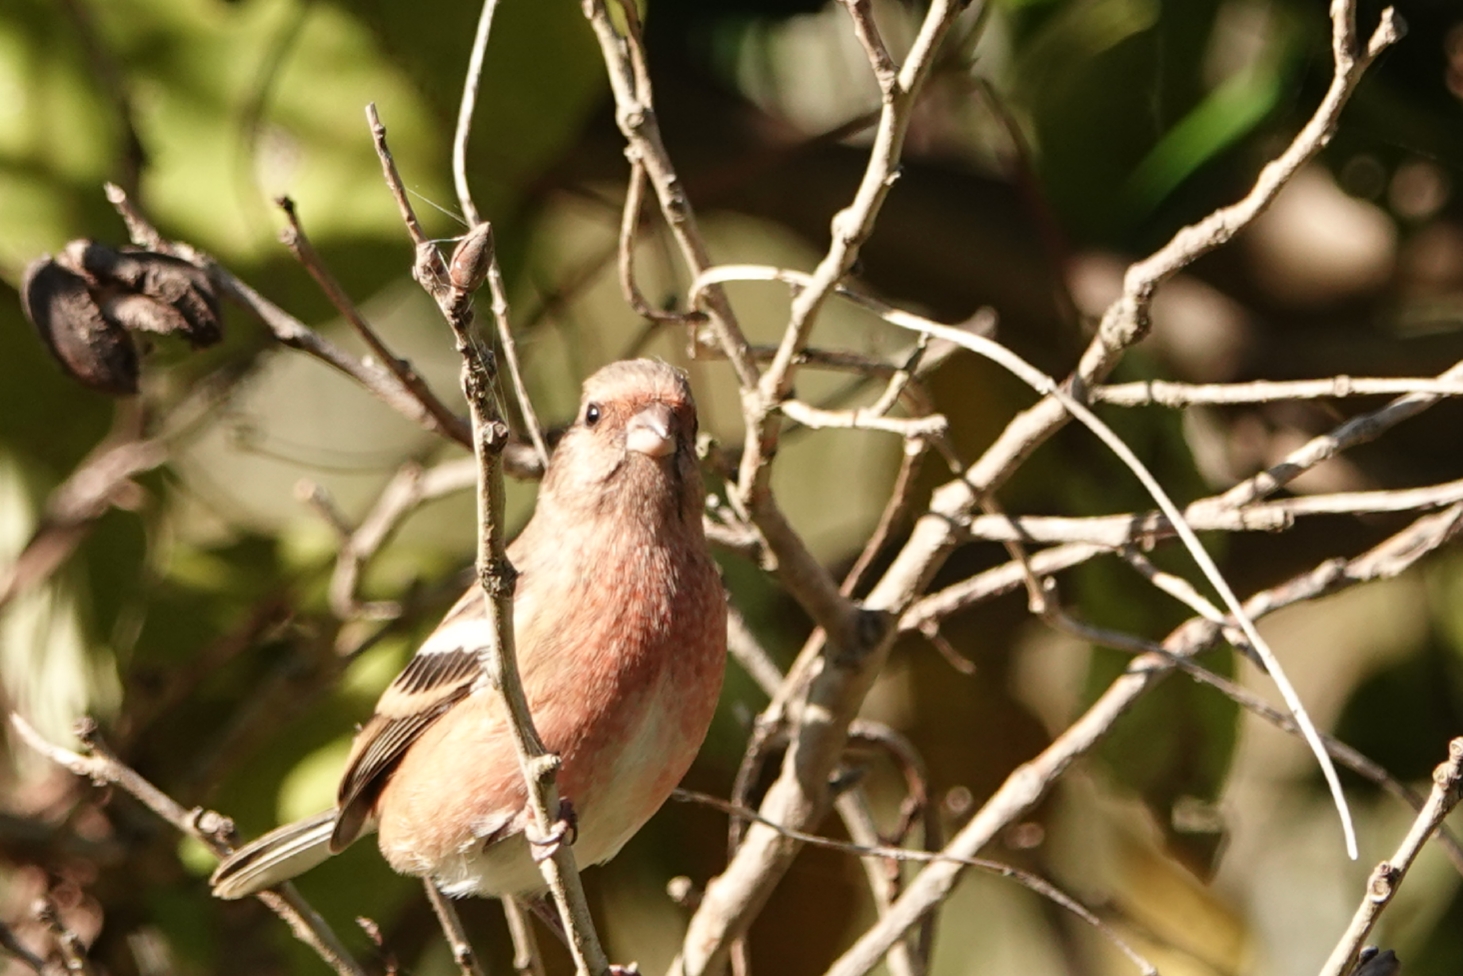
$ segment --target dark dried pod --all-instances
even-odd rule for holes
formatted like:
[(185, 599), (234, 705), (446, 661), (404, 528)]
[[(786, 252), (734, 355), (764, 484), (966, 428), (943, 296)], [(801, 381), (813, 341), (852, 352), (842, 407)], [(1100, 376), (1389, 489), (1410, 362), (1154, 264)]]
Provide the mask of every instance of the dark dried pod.
[(179, 334), (187, 336), (192, 327), (183, 315), (173, 306), (160, 303), (145, 295), (118, 291), (113, 289), (96, 296), (102, 313), (112, 323), (130, 332), (143, 332), (166, 335)]
[(90, 388), (116, 396), (137, 394), (139, 369), (136, 350), (126, 331), (106, 318), (88, 288), (87, 280), (45, 256), (34, 261), (27, 267), (22, 281), (21, 294), (24, 310), (48, 349), (68, 374)]
[(449, 279), (454, 288), (464, 292), (474, 292), (484, 283), (493, 255), (493, 240), (491, 224), (484, 222), (473, 227), (454, 249), (449, 268)]
[[(79, 240), (68, 246), (66, 257), (88, 273), (103, 282), (110, 282), (176, 310), (180, 318), (167, 319), (176, 326), (168, 331), (182, 336), (195, 348), (212, 345), (221, 339), (218, 304), (211, 281), (205, 272), (186, 261), (172, 256), (133, 248), (125, 248), (119, 251), (93, 241)], [(161, 326), (162, 321), (154, 317), (152, 321)]]
[(1368, 945), (1359, 952), (1356, 968), (1352, 971), (1351, 976), (1398, 976), (1401, 971), (1400, 961), (1392, 949), (1381, 950), (1376, 946)]

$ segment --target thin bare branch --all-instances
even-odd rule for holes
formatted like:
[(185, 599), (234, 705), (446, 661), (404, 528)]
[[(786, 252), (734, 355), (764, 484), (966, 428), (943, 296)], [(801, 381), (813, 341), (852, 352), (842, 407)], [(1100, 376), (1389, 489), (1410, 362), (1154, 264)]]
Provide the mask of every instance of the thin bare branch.
[[(425, 237), (413, 211), (386, 141), (386, 130), (372, 104), (366, 112), (384, 176), (415, 246), (413, 275), (435, 301), (451, 329), (464, 366), (464, 390), (470, 408), (477, 465), (478, 583), (482, 587), (487, 621), (492, 637), (481, 652), (481, 665), (503, 697), (510, 719), (508, 723), (528, 792), (536, 829), (541, 837), (553, 836), (560, 809), (556, 780), (559, 759), (547, 750), (535, 729), (517, 667), (512, 613), (515, 571), (506, 555), (502, 453), (509, 439), (497, 400), (497, 377), (491, 360), (478, 337), (472, 310), (472, 292), (486, 276), (470, 269), (448, 268), (436, 246)], [(580, 976), (602, 976), (610, 965), (600, 944), (587, 905), (571, 845), (558, 843), (539, 866), (552, 893)], [(491, 234), (477, 237), (475, 243), (491, 248)]]
[(507, 294), (489, 225), (484, 225), (491, 238), (485, 243), (488, 250), (487, 275), (491, 309), (500, 346), (507, 364), (515, 401), (542, 469), (548, 469), (549, 455), (541, 425), (527, 390), (520, 365), (510, 321)]
[(416, 463), (404, 464), (387, 484), (366, 516), (355, 528), (350, 527), (321, 487), (307, 481), (300, 484), (298, 493), (322, 514), (342, 538), (329, 589), (331, 609), (339, 619), (393, 619), (401, 613), (401, 606), (394, 601), (360, 602), (357, 593), (361, 576), (366, 566), (386, 544), (408, 515), (428, 501), (470, 489), (476, 485), (477, 461), (470, 457), (446, 462), (424, 470)]
[(513, 963), (517, 976), (545, 976), (545, 968), (530, 919), (517, 897), (509, 896), (501, 899), (507, 924), (514, 947)]
[(875, 21), (870, 0), (839, 0), (850, 14), (856, 36), (868, 55), (875, 78), (884, 99), (889, 100), (895, 96), (899, 82), (899, 69), (887, 48)]
[[(621, 10), (626, 10), (627, 34), (622, 35), (616, 28), (604, 0), (581, 0), (582, 8), (600, 45), (616, 107), (616, 121), (627, 143), (626, 153), (632, 164), (640, 164), (649, 178), (668, 226), (692, 275), (712, 266), (709, 253), (692, 208), (660, 136), (639, 26), (632, 3), (621, 4)], [(754, 388), (760, 374), (750, 356), (748, 344), (725, 294), (719, 290), (708, 296), (710, 327), (718, 345), (731, 362), (744, 389)]]
[(1089, 391), (1089, 400), (1121, 406), (1160, 405), (1170, 407), (1184, 407), (1193, 405), (1248, 404), (1290, 400), (1409, 394), (1415, 393), (1448, 396), (1463, 396), (1463, 381), (1428, 378), (1363, 378), (1338, 375), (1326, 379), (1291, 381), (1258, 381), (1228, 384), (1192, 384), (1155, 380), (1095, 386)]
[[(854, 845), (870, 849), (883, 845), (865, 792), (856, 786), (838, 795), (835, 806)], [(882, 915), (898, 896), (899, 862), (871, 856), (860, 858), (878, 912)], [(892, 946), (886, 960), (891, 976), (922, 976), (927, 971), (928, 961), (919, 951), (920, 940), (906, 936)]]
[[(1357, 855), (1354, 826), (1339, 778), (1303, 704), (1277, 658), (1243, 610), (1239, 600), (1175, 504), (1137, 455), (1096, 415), (1047, 376), (989, 337), (940, 324), (889, 306), (873, 298), (838, 288), (838, 293), (867, 308), (891, 324), (948, 341), (996, 363), (1060, 406), (1101, 440), (1135, 476), (1158, 505), (1191, 556), (1218, 593), (1306, 733), (1306, 739), (1321, 768), (1340, 818), (1347, 852), (1353, 860)], [(714, 282), (734, 280), (771, 280), (812, 288), (813, 276), (785, 269), (739, 265), (714, 268), (699, 277), (692, 287), (693, 295)], [(1040, 604), (1039, 591), (1033, 588), (1032, 603)], [(982, 493), (982, 504), (992, 496), (989, 491)]]
[[(1222, 507), (1237, 508), (1274, 493), (1304, 472), (1352, 447), (1369, 442), (1398, 424), (1419, 414), (1444, 398), (1437, 393), (1409, 393), (1394, 400), (1379, 409), (1359, 415), (1316, 437), (1292, 451), (1283, 459), (1225, 492), (1215, 503)], [(1439, 382), (1463, 383), (1463, 361), (1459, 361), (1439, 376)]]
[[(39, 754), (77, 775), (98, 783), (114, 784), (140, 801), (157, 815), (180, 831), (200, 840), (221, 858), (232, 851), (233, 824), (229, 819), (209, 810), (184, 808), (106, 750), (89, 718), (78, 723), (78, 735), (91, 749), (91, 755), (83, 755), (50, 743), (17, 713), (10, 713), (10, 723), (22, 740)], [(285, 921), (295, 936), (313, 950), (333, 969), (342, 976), (365, 976), (364, 971), (344, 947), (329, 926), (291, 886), (287, 884), (255, 896)]]
[(450, 899), (444, 896), (431, 879), (424, 879), (423, 888), (446, 938), (454, 960), (462, 976), (486, 976), (468, 939), (459, 917)]
[(794, 399), (789, 399), (779, 403), (779, 410), (790, 419), (813, 429), (863, 429), (897, 434), (907, 439), (931, 439), (945, 436), (948, 432), (948, 420), (939, 414), (920, 417), (898, 418), (885, 416), (871, 408), (839, 411), (819, 408)]
[(783, 678), (782, 672), (772, 660), (765, 649), (752, 633), (739, 610), (729, 601), (728, 606), (728, 652), (753, 679), (769, 698), (775, 695)]
[(905, 442), (900, 468), (896, 476), (894, 485), (876, 527), (841, 584), (840, 591), (848, 596), (853, 596), (864, 581), (865, 575), (879, 554), (888, 543), (893, 533), (908, 515), (922, 460), (929, 446), (924, 439), (912, 439)]
[(408, 362), (397, 357), (384, 343), (325, 264), (306, 234), (300, 221), (295, 204), (289, 197), (280, 197), (275, 201), (287, 217), (287, 223), (280, 236), (283, 243), (307, 270), (330, 302), (370, 348), (378, 363), (383, 364), (406, 390), (416, 398), (442, 431), (459, 440), (467, 434), (467, 426), (463, 420), (445, 406)]
[(1000, 877), (1011, 879), (1073, 914), (1096, 930), (1148, 976), (1157, 976), (1158, 970), (1087, 908), (1043, 878), (1000, 862), (941, 851), (917, 851), (884, 845), (867, 846), (839, 841), (787, 827), (767, 818), (755, 810), (724, 801), (708, 794), (677, 788), (672, 798), (713, 807), (735, 818), (759, 824), (800, 843), (858, 856), (928, 864), (944, 864), (957, 868), (972, 867)]
[(637, 283), (634, 268), (635, 254), (646, 185), (645, 167), (637, 160), (632, 160), (630, 177), (627, 186), (618, 242), (618, 273), (622, 295), (631, 309), (650, 322), (673, 324), (686, 324), (705, 320), (705, 314), (694, 311), (687, 313), (663, 311), (654, 307), (646, 300)]
[(379, 926), (373, 919), (365, 916), (357, 916), (355, 920), (357, 925), (361, 929), (377, 950), (379, 965), (386, 976), (398, 976), (400, 969), (399, 963), (395, 955), (386, 943)]
[[(1040, 754), (1014, 771), (945, 848), (945, 853), (962, 856), (976, 853), (1002, 830), (1030, 810), (1070, 765), (1104, 739), (1121, 715), (1149, 689), (1175, 668), (1168, 655), (1191, 657), (1211, 646), (1222, 635), (1220, 626), (1197, 617), (1174, 630), (1163, 643), (1166, 655), (1141, 655), (1096, 701)], [(1246, 601), (1245, 611), (1254, 620), (1278, 609), (1365, 582), (1397, 575), (1463, 531), (1463, 505), (1424, 517), (1352, 561), (1329, 561), (1276, 587), (1257, 593)], [(829, 970), (827, 976), (861, 976), (869, 971), (902, 933), (945, 897), (959, 876), (959, 866), (936, 862), (917, 875), (886, 916), (867, 931)]]
[(1320, 976), (1345, 976), (1369, 932), (1391, 901), (1425, 842), (1438, 828), (1460, 799), (1460, 785), (1463, 781), (1463, 736), (1450, 741), (1448, 759), (1433, 772), (1433, 787), (1426, 804), (1391, 858), (1378, 864), (1368, 880), (1366, 891), (1350, 924), (1320, 971)]
[[(899, 620), (899, 631), (925, 633), (927, 629), (948, 617), (968, 607), (1018, 589), (1023, 585), (1025, 570), (1020, 562), (1015, 560), (980, 573), (928, 595), (912, 603)], [(1080, 564), (1109, 550), (1105, 547), (1084, 543), (1072, 543), (1040, 551), (1030, 556), (1030, 570), (1038, 575), (1049, 575)]]
[[(1221, 496), (1196, 501), (1184, 509), (1184, 519), (1195, 531), (1276, 532), (1291, 528), (1296, 517), (1317, 515), (1368, 514), (1414, 512), (1451, 505), (1463, 499), (1463, 479), (1420, 488), (1310, 495), (1248, 504), (1238, 509), (1221, 508)], [(1040, 544), (1085, 542), (1115, 549), (1134, 544), (1149, 545), (1172, 534), (1172, 528), (1160, 512), (1151, 512), (1081, 518), (1042, 516), (979, 516), (970, 521), (964, 532), (969, 538), (996, 541), (1011, 539)]]
[(471, 196), (467, 175), (467, 147), (471, 131), (478, 90), (485, 59), (485, 53), (498, 0), (484, 0), (476, 29), (468, 67), (464, 77), (464, 85), (453, 142), (452, 165), (454, 184), (462, 214), (469, 227), (475, 227), (482, 222)]

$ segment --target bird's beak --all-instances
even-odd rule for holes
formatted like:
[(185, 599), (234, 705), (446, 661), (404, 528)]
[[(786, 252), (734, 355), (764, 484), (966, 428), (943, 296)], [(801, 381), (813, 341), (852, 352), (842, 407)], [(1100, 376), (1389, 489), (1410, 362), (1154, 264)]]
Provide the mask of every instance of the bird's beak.
[(631, 417), (626, 428), (626, 449), (654, 458), (669, 456), (675, 449), (673, 430), (673, 416), (670, 407), (662, 403), (654, 403), (647, 406)]

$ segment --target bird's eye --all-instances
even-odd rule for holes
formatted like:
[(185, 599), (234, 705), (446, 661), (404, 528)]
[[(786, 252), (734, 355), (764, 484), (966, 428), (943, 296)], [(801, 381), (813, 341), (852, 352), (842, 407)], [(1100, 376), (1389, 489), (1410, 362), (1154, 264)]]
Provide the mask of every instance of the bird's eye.
[(584, 420), (585, 425), (592, 427), (601, 419), (601, 409), (599, 405), (594, 403), (589, 403), (585, 409)]

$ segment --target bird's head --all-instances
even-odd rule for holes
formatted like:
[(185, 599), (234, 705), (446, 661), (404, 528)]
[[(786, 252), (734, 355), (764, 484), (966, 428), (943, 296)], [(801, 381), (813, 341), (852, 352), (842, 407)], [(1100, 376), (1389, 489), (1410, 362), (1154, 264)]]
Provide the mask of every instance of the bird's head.
[(576, 418), (558, 445), (543, 482), (540, 507), (547, 501), (565, 511), (589, 514), (627, 506), (643, 510), (644, 516), (677, 514), (700, 521), (701, 485), (695, 454), (697, 414), (690, 388), (682, 372), (659, 361), (640, 359), (611, 363), (587, 379)]

